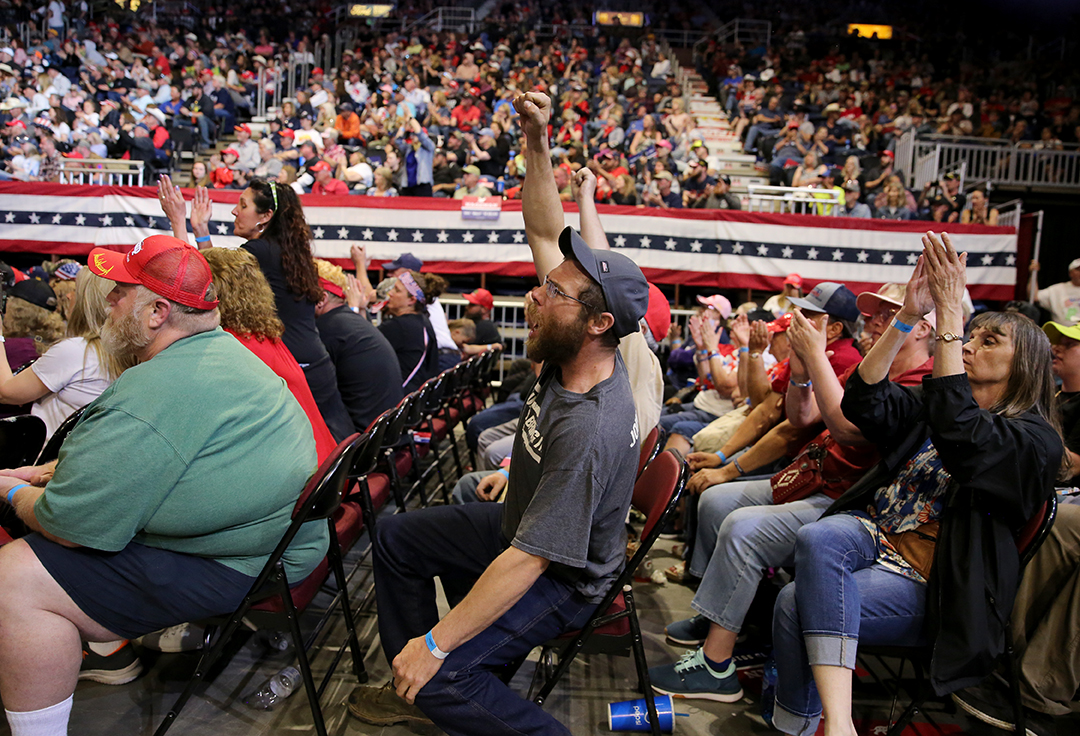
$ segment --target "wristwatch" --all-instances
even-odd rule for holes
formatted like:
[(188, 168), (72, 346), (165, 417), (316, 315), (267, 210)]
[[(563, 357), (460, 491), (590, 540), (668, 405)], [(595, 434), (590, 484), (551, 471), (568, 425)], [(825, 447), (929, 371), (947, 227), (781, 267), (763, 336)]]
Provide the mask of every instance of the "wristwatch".
[(935, 337), (935, 341), (949, 342), (958, 341), (963, 339), (963, 335), (959, 335), (949, 332), (946, 332), (939, 334)]

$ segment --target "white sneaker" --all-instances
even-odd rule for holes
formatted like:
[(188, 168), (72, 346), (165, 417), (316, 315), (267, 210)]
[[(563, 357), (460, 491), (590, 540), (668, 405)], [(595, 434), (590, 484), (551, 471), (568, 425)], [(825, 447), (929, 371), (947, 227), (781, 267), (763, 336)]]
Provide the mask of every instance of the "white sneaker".
[(170, 653), (199, 650), (203, 647), (205, 628), (189, 623), (184, 623), (144, 635), (135, 641), (147, 648), (166, 653)]

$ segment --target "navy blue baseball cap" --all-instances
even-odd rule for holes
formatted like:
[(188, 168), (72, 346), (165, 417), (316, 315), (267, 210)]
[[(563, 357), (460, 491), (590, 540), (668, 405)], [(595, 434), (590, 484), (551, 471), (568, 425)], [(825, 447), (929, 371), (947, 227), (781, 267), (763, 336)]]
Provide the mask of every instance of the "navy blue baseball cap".
[(811, 292), (804, 297), (788, 297), (788, 301), (806, 311), (825, 313), (833, 317), (851, 322), (855, 322), (860, 316), (856, 295), (844, 285), (834, 282), (821, 282), (813, 288)]
[(395, 260), (383, 265), (384, 271), (392, 271), (400, 269), (406, 269), (419, 272), (422, 268), (423, 262), (412, 254), (407, 252), (402, 254)]
[(607, 311), (614, 316), (613, 332), (619, 339), (640, 330), (640, 321), (647, 311), (649, 299), (649, 286), (643, 274), (633, 261), (624, 255), (610, 250), (592, 250), (576, 230), (567, 226), (560, 235), (559, 244), (564, 257), (573, 258), (601, 288), (607, 305)]

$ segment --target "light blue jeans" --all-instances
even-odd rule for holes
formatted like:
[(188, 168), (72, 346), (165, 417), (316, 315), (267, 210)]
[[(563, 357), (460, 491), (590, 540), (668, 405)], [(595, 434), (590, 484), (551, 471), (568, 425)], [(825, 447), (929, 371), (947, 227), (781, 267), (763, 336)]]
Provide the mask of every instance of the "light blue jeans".
[(918, 645), (924, 642), (923, 627), (927, 586), (890, 570), (876, 562), (877, 551), (873, 535), (853, 515), (837, 514), (806, 526), (796, 535), (796, 580), (781, 591), (774, 608), (773, 621), (774, 652), (778, 673), (773, 726), (786, 733), (807, 736), (816, 732), (822, 709), (810, 666), (829, 665), (854, 669), (859, 642), (881, 645)]
[(793, 564), (796, 534), (803, 526), (817, 520), (831, 503), (831, 498), (819, 493), (802, 500), (779, 505), (772, 505), (771, 481), (767, 479), (740, 481), (713, 486), (703, 493), (698, 505), (697, 540), (689, 571), (702, 579), (692, 604), (693, 609), (729, 631), (739, 632), (761, 581), (768, 568)]

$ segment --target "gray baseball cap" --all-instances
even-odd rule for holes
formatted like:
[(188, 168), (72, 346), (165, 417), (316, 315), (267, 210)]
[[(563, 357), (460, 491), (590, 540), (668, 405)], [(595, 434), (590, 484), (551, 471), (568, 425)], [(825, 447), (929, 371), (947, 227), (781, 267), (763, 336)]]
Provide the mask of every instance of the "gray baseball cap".
[(578, 232), (567, 226), (561, 233), (559, 241), (561, 251), (565, 257), (574, 259), (596, 283), (600, 284), (607, 306), (607, 311), (614, 316), (613, 332), (619, 339), (640, 330), (639, 322), (648, 309), (649, 288), (646, 279), (635, 263), (627, 257), (614, 251), (590, 249)]
[(856, 321), (860, 315), (855, 294), (844, 285), (834, 282), (821, 282), (813, 288), (811, 292), (802, 298), (788, 297), (789, 302), (807, 311), (822, 312), (837, 318), (852, 322)]

